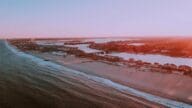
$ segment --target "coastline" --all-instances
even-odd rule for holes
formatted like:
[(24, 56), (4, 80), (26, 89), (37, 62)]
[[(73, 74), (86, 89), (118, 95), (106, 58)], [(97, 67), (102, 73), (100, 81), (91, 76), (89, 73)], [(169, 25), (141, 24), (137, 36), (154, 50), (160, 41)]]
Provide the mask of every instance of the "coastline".
[[(143, 98), (145, 102), (145, 100), (147, 100), (151, 102), (153, 102), (159, 104), (164, 105), (168, 107), (175, 108), (185, 107), (189, 107), (190, 105), (185, 103), (179, 102), (172, 100), (164, 98), (147, 93), (140, 91), (137, 90), (129, 87), (130, 86), (126, 86), (120, 83), (112, 82), (114, 81), (109, 78), (108, 80), (105, 76), (100, 77), (89, 74), (87, 74), (78, 70), (70, 68), (68, 68), (63, 65), (65, 67), (62, 67), (59, 63), (58, 65), (54, 63), (48, 61), (51, 61), (47, 59), (44, 59), (44, 62), (43, 59), (40, 60), (40, 61), (46, 64), (42, 64), (49, 67), (49, 65), (53, 65), (52, 64), (57, 67), (58, 66), (62, 68), (65, 68), (65, 70), (68, 69), (66, 70), (73, 72), (70, 74), (77, 74), (79, 77), (79, 75), (83, 77), (85, 77), (89, 79), (94, 81), (95, 82), (100, 83), (102, 86), (103, 84), (107, 87), (111, 87), (115, 89), (116, 89), (124, 94), (124, 93), (128, 95), (132, 95), (137, 98), (140, 97), (138, 98)], [(25, 54), (27, 58), (31, 59), (31, 57), (34, 58), (33, 53), (31, 56), (27, 54), (21, 53), (25, 56)], [(42, 57), (37, 57), (37, 61), (38, 60), (44, 56), (40, 56)], [(96, 69), (100, 69), (102, 68), (98, 68)], [(103, 73), (102, 70), (101, 73)], [(113, 74), (112, 76), (114, 76)]]
[[(36, 108), (42, 107), (37, 105), (49, 106), (47, 105), (51, 104), (50, 108), (62, 108), (66, 106), (66, 104), (70, 108), (74, 108), (74, 106), (81, 108), (125, 108), (129, 107), (142, 108), (146, 108), (154, 107), (161, 108), (161, 105), (156, 104), (136, 97), (128, 94), (124, 94), (120, 92), (115, 88), (117, 85), (113, 86), (113, 85), (108, 84), (109, 80), (102, 78), (82, 73), (82, 72), (68, 68), (64, 66), (48, 61), (42, 60), (44, 59), (29, 54), (21, 51), (12, 46), (5, 42), (0, 42), (1, 46), (0, 53), (1, 57), (0, 62), (6, 60), (7, 67), (3, 65), (5, 64), (1, 64), (0, 67), (5, 69), (10, 68), (14, 70), (13, 72), (16, 76), (22, 74), (24, 79), (28, 78), (28, 74), (36, 80), (27, 80), (21, 83), (27, 85), (28, 90), (24, 92), (23, 90), (26, 90), (25, 85), (23, 89), (20, 85), (13, 90), (17, 90), (21, 91), (20, 95), (16, 97), (11, 97), (15, 95), (14, 92), (11, 92), (12, 89), (7, 88), (5, 93), (9, 93), (11, 95), (6, 97), (1, 96), (0, 100), (3, 99), (7, 99), (4, 101), (11, 105), (14, 104), (20, 106), (27, 106), (30, 108), (30, 106), (37, 106)], [(24, 99), (29, 100), (32, 98), (35, 99), (35, 102), (31, 101), (31, 103), (26, 104), (22, 104), (23, 100), (24, 102), (22, 95), (29, 96)], [(40, 95), (46, 93), (49, 98), (45, 98), (41, 97), (42, 98), (35, 97), (36, 95)], [(36, 84), (43, 86), (38, 86), (38, 88), (44, 91), (34, 91), (37, 86), (31, 83), (31, 81)], [(16, 84), (20, 81), (16, 78), (12, 84)], [(18, 99), (15, 104), (8, 100)], [(16, 74), (18, 68), (22, 73)], [(32, 97), (33, 92), (39, 92), (33, 96)], [(15, 59), (11, 59), (7, 58), (7, 56), (13, 58)], [(6, 86), (11, 86), (12, 83), (10, 83)], [(19, 65), (24, 65), (25, 67), (24, 68)], [(36, 101), (40, 101), (40, 103), (35, 103)], [(28, 67), (28, 71), (24, 70)], [(41, 101), (45, 101), (45, 103), (41, 103)], [(20, 61), (25, 61), (24, 64)], [(102, 80), (104, 82), (98, 82)], [(54, 99), (52, 101), (48, 99)], [(37, 78), (38, 82), (36, 83)], [(107, 92), (112, 91), (114, 92)], [(11, 67), (8, 66), (11, 65)], [(11, 76), (6, 76), (9, 77)]]
[[(150, 89), (154, 87), (155, 83), (151, 82), (154, 84), (150, 86), (152, 87), (148, 87), (138, 83), (140, 83), (141, 82), (133, 83), (133, 78), (130, 79), (132, 80), (129, 80), (129, 75), (132, 75), (132, 77), (136, 76), (139, 74), (133, 74), (135, 73), (139, 73), (145, 76), (146, 78), (146, 75), (150, 75), (151, 74), (156, 77), (159, 75), (162, 77), (164, 77), (163, 73), (153, 72), (142, 72), (142, 70), (135, 70), (135, 68), (131, 68), (131, 66), (127, 71), (127, 67), (117, 66), (109, 64), (104, 63), (100, 61), (95, 61), (88, 59), (84, 58), (80, 58), (72, 56), (70, 56), (70, 55), (64, 58), (59, 56), (57, 56), (50, 54), (43, 54), (31, 52), (30, 54), (32, 54), (35, 56), (37, 56), (47, 60), (50, 61), (57, 63), (76, 70), (82, 71), (88, 74), (95, 75), (101, 77), (105, 77), (103, 78), (109, 79), (113, 81), (130, 87), (146, 92), (151, 93), (151, 94), (160, 96), (175, 100), (185, 102), (191, 104), (191, 102), (190, 98), (183, 97), (175, 97), (177, 96), (182, 96), (184, 95), (182, 94), (180, 94), (180, 95), (176, 93), (174, 94), (170, 94), (162, 93), (162, 89), (159, 89), (157, 86), (157, 89)], [(185, 82), (188, 80), (192, 80), (190, 77), (174, 74), (169, 74), (165, 73), (168, 78), (174, 79), (172, 78), (177, 77), (181, 78), (185, 77)], [(186, 94), (184, 96), (189, 96), (191, 95), (187, 93), (190, 93), (191, 88), (189, 91), (185, 92)], [(183, 89), (182, 87), (181, 90), (178, 90), (179, 93), (183, 93)], [(151, 77), (151, 76), (148, 77), (149, 82)], [(118, 74), (118, 69), (121, 74)], [(168, 90), (164, 90), (165, 93)], [(143, 76), (139, 76), (137, 77), (141, 77)], [(93, 71), (96, 70), (97, 68), (97, 71)], [(166, 81), (162, 82), (165, 83)], [(76, 62), (73, 61), (76, 60)], [(159, 91), (157, 90), (158, 88), (159, 90)], [(127, 76), (127, 80), (126, 78)]]

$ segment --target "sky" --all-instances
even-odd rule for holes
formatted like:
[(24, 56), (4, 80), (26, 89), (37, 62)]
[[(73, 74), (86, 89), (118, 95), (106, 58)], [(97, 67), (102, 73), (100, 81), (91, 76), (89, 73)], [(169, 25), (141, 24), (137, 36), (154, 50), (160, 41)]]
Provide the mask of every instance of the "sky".
[(0, 38), (25, 37), (61, 37), (84, 36), (91, 36), (89, 37), (98, 36), (98, 37), (105, 36), (188, 36), (192, 35), (192, 5), (192, 0), (0, 0)]

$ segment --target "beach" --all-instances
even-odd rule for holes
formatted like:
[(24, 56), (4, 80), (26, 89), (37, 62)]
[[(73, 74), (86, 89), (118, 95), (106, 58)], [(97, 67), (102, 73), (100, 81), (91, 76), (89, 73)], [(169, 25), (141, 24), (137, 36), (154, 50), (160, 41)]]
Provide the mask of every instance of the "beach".
[(31, 53), (37, 56), (44, 58), (44, 59), (53, 61), (68, 67), (90, 74), (103, 77), (122, 84), (144, 91), (157, 95), (164, 97), (170, 98), (171, 99), (178, 100), (189, 103), (192, 103), (192, 94), (191, 89), (192, 91), (192, 85), (188, 82), (192, 81), (191, 77), (177, 74), (164, 73), (154, 72), (149, 69), (141, 69), (133, 67), (129, 67), (121, 65), (117, 65), (101, 61), (95, 61), (90, 59), (82, 58), (77, 57), (69, 55), (65, 57), (61, 56), (54, 55), (50, 53), (40, 53), (35, 52)]

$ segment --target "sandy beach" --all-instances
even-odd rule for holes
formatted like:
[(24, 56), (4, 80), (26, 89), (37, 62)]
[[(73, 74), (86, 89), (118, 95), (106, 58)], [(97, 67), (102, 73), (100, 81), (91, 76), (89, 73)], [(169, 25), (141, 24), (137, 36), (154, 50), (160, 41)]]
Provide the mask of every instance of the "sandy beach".
[(0, 95), (0, 107), (3, 108), (78, 108), (139, 108), (165, 108), (161, 105), (144, 100), (142, 98), (136, 97), (125, 92), (122, 90), (129, 90), (129, 88), (116, 83), (104, 78), (99, 77), (92, 75), (86, 74), (74, 69), (51, 62), (20, 51), (15, 48), (10, 46), (4, 41), (0, 41), (0, 64), (1, 72)]
[(184, 102), (191, 104), (192, 102), (192, 94), (191, 89), (192, 91), (192, 85), (188, 82), (192, 82), (192, 78), (191, 77), (175, 74), (161, 73), (157, 72), (153, 72), (147, 69), (145, 69), (145, 70), (132, 67), (129, 67), (121, 65), (117, 65), (108, 63), (101, 61), (94, 61), (89, 59), (76, 57), (74, 56), (69, 55), (65, 57), (51, 54), (52, 53), (44, 53), (32, 52), (31, 54), (44, 58), (44, 59), (53, 61), (71, 68), (88, 73), (94, 75), (103, 77), (122, 84), (131, 87), (156, 95), (176, 100)]

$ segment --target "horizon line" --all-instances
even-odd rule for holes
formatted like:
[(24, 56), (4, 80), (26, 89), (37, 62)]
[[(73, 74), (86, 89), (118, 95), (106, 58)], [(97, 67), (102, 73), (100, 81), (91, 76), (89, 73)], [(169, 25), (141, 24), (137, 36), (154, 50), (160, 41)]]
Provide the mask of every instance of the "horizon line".
[(10, 38), (6, 36), (5, 37), (1, 37), (0, 35), (0, 39), (48, 39), (63, 38), (162, 38), (160, 37), (165, 38), (192, 38), (192, 35), (143, 35), (127, 36), (123, 35), (119, 36), (121, 35), (117, 36), (111, 36), (113, 35), (109, 36), (77, 36), (73, 35), (75, 36), (20, 36), (10, 37)]

